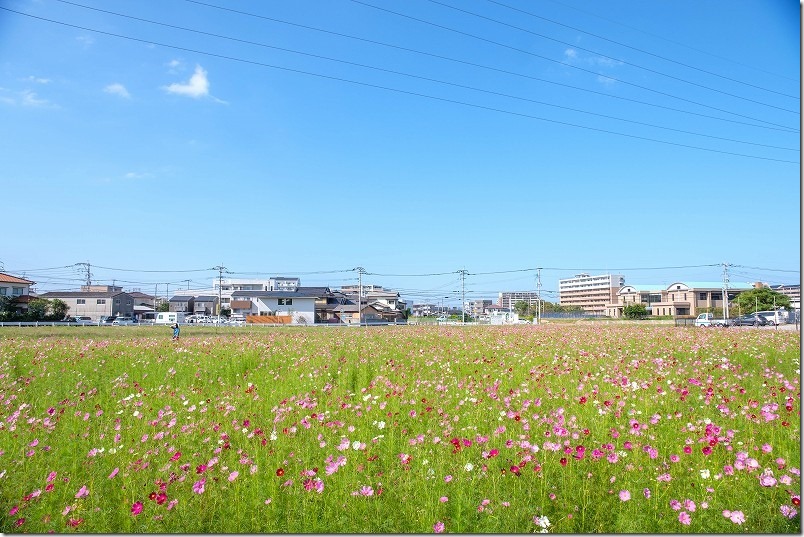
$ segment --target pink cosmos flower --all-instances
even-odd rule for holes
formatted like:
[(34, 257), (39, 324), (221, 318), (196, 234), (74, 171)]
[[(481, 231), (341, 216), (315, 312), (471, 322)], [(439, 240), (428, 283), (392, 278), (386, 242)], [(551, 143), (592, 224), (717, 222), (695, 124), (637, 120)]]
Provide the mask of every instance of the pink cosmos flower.
[(745, 522), (745, 517), (742, 511), (734, 511), (724, 510), (722, 513), (724, 517), (728, 518), (734, 523), (739, 525)]
[(205, 485), (206, 479), (204, 478), (194, 483), (192, 489), (194, 493), (199, 494), (203, 494), (205, 490)]
[(239, 473), (238, 471), (234, 471), (229, 474), (228, 479), (229, 482), (232, 482), (238, 477)]
[(445, 483), (448, 483), (452, 481), (453, 480), (453, 476), (451, 475), (446, 475), (444, 478)]
[(108, 477), (108, 479), (112, 479), (118, 474), (119, 470), (119, 469), (117, 466), (110, 474)]
[(626, 490), (621, 490), (619, 493), (619, 497), (621, 501), (626, 502), (624, 501), (629, 501), (631, 498), (630, 491)]
[(649, 488), (644, 488), (643, 491), (644, 496), (646, 499), (650, 499), (651, 495), (651, 492)]
[(444, 496), (443, 496), (439, 498), (439, 501), (442, 503), (446, 503), (448, 501), (448, 497)]
[(57, 472), (53, 471), (54, 472), (50, 472), (46, 480), (47, 483), (50, 483), (54, 481), (57, 475)]
[(759, 482), (761, 486), (766, 487), (772, 487), (776, 485), (777, 481), (772, 474), (768, 473), (763, 473), (759, 478)]
[(670, 500), (669, 504), (672, 509), (675, 510), (680, 510), (681, 508), (681, 504), (678, 500), (672, 499), (674, 500)]
[(139, 515), (143, 510), (143, 503), (139, 501), (137, 501), (132, 505), (131, 510), (132, 515)]
[(771, 445), (766, 443), (767, 444), (763, 444), (763, 445), (761, 448), (764, 453), (769, 453), (772, 451), (772, 447)]
[(684, 508), (691, 512), (695, 512), (696, 510), (696, 505), (694, 501), (689, 499), (685, 499), (684, 504)]
[(686, 525), (690, 525), (691, 521), (691, 517), (690, 516), (687, 512), (683, 511), (679, 514), (678, 521), (683, 524)]
[(76, 493), (75, 498), (81, 498), (85, 497), (89, 495), (89, 492), (86, 486), (82, 486), (80, 490)]
[(434, 524), (433, 529), (434, 533), (443, 533), (445, 528), (445, 526), (443, 522), (439, 521)]

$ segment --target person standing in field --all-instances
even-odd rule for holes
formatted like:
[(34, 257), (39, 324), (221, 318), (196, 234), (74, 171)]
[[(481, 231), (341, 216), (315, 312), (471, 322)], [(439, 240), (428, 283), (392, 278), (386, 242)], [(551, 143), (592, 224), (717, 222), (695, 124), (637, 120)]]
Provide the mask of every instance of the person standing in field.
[(172, 340), (177, 340), (179, 339), (180, 329), (178, 323), (174, 323), (173, 327), (172, 325), (173, 331), (173, 335)]

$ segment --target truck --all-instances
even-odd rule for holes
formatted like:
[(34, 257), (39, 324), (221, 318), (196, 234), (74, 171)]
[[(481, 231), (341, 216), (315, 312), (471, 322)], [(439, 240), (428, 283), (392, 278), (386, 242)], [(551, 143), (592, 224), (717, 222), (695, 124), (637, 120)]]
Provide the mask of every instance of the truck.
[(185, 323), (185, 312), (159, 312), (154, 320), (154, 324), (172, 324), (176, 323), (183, 324)]
[(702, 313), (695, 319), (694, 326), (699, 327), (719, 326), (721, 327), (726, 326), (730, 326), (732, 322), (728, 319), (720, 318), (715, 318), (712, 313)]

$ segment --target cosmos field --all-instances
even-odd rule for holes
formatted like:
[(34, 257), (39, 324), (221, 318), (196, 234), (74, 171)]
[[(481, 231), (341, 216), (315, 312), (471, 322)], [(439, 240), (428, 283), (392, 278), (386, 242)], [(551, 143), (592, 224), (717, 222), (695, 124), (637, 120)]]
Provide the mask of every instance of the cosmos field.
[(793, 331), (682, 328), (639, 324), (575, 324), (503, 327), (249, 328), (184, 330), (176, 343), (165, 328), (3, 328), (0, 337), (0, 531), (7, 533), (309, 533), (621, 533), (800, 533), (800, 333)]

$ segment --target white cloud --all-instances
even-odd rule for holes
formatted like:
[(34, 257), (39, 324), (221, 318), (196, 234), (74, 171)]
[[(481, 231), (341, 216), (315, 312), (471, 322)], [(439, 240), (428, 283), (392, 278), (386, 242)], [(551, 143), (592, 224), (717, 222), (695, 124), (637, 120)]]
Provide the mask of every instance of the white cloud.
[(88, 47), (94, 44), (95, 40), (90, 36), (80, 36), (76, 38), (76, 39), (86, 47)]
[(46, 106), (50, 104), (47, 100), (39, 98), (35, 92), (29, 90), (25, 90), (20, 93), (21, 97), (21, 104), (25, 106), (37, 107)]
[(574, 49), (567, 49), (564, 51), (564, 55), (567, 59), (572, 60), (576, 58), (577, 56), (577, 51)]
[(119, 83), (115, 83), (108, 85), (104, 88), (104, 92), (114, 95), (129, 99), (130, 95), (125, 86)]
[(144, 179), (152, 177), (152, 173), (145, 173), (129, 172), (124, 175), (125, 179), (135, 180), (140, 179)]
[(169, 93), (197, 98), (204, 97), (209, 95), (209, 82), (207, 77), (207, 73), (200, 65), (196, 67), (194, 74), (190, 78), (188, 82), (183, 84), (178, 83), (174, 83), (164, 88)]
[(40, 84), (47, 84), (51, 82), (51, 80), (50, 79), (31, 76), (27, 76), (26, 80)]

